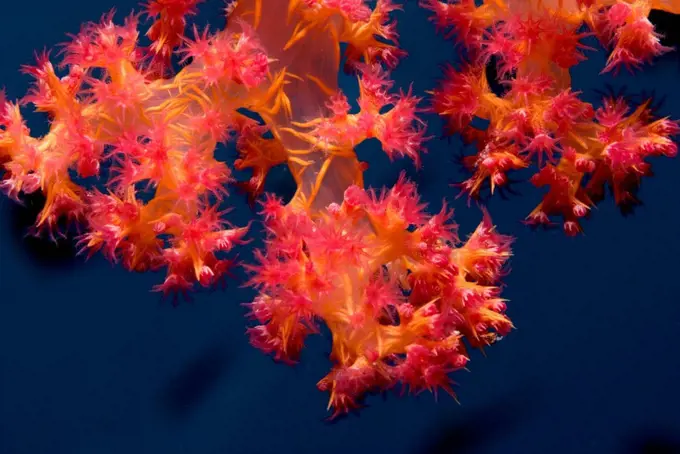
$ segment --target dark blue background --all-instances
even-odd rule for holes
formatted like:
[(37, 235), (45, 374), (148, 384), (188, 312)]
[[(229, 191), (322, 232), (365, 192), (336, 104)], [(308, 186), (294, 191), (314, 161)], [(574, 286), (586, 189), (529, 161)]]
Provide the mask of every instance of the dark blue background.
[[(469, 372), (455, 374), (461, 405), (444, 395), (436, 403), (432, 396), (369, 398), (363, 413), (329, 424), (324, 421), (327, 396), (314, 388), (328, 369), (328, 338), (312, 338), (297, 368), (277, 365), (247, 344), (243, 303), (252, 299), (252, 290), (240, 288), (242, 272), (225, 292), (196, 294), (193, 304), (165, 305), (149, 290), (163, 275), (129, 273), (97, 256), (86, 263), (67, 247), (55, 248), (25, 237), (29, 209), (21, 209), (5, 198), (0, 199), (0, 454), (218, 453), (384, 453), (399, 454), (458, 453), (599, 453), (680, 452), (680, 395), (678, 261), (680, 256), (678, 184), (679, 161), (656, 160), (656, 176), (644, 182), (641, 195), (646, 204), (631, 217), (623, 218), (608, 198), (585, 225), (586, 235), (571, 240), (558, 232), (532, 232), (518, 222), (540, 201), (540, 192), (522, 185), (523, 197), (492, 200), (490, 210), (501, 231), (517, 238), (505, 296), (510, 299), (509, 313), (518, 328), (484, 355), (474, 351)], [(24, 94), (30, 79), (17, 73), (20, 65), (33, 62), (33, 51), (53, 47), (87, 20), (96, 20), (113, 5), (123, 14), (137, 7), (137, 0), (4, 1), (0, 16), (0, 81), (12, 99)], [(423, 195), (437, 211), (444, 196), (453, 203), (462, 232), (468, 232), (480, 221), (480, 211), (455, 198), (449, 183), (462, 177), (452, 161), (461, 144), (434, 139), (419, 173), (404, 161), (391, 165), (372, 143), (360, 146), (360, 156), (372, 164), (367, 174), (368, 185), (392, 185), (402, 167), (418, 182)], [(631, 93), (652, 92), (665, 101), (660, 112), (680, 118), (677, 55), (667, 56), (633, 77), (598, 76), (605, 58), (600, 51), (574, 71), (574, 85), (592, 102), (608, 82)], [(398, 85), (406, 87), (412, 80), (417, 93), (432, 88), (439, 73), (438, 64), (455, 59), (454, 47), (436, 35), (424, 12), (411, 3), (398, 17), (404, 45), (411, 55), (394, 74)], [(234, 192), (229, 200), (236, 208), (230, 219), (243, 225), (253, 216), (241, 195)], [(198, 21), (223, 26), (219, 0), (205, 3)], [(268, 181), (268, 188), (290, 196), (292, 187), (285, 171), (279, 171)], [(45, 120), (34, 116), (29, 121), (35, 131), (45, 131)], [(357, 93), (354, 80), (343, 76), (343, 85), (352, 96)], [(437, 118), (427, 117), (433, 135), (441, 133)], [(246, 247), (240, 253), (246, 260), (251, 254)]]

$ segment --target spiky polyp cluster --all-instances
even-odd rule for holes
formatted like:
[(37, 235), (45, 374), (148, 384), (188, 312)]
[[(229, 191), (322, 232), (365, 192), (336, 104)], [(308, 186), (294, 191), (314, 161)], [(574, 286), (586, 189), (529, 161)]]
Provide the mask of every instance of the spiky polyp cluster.
[[(219, 256), (241, 240), (246, 229), (229, 229), (216, 207), (222, 200), (230, 174), (228, 167), (214, 158), (214, 147), (253, 122), (235, 112), (243, 105), (263, 106), (278, 93), (277, 79), (268, 77), (268, 57), (247, 28), (239, 33), (197, 37), (183, 51), (194, 60), (173, 79), (154, 79), (143, 70), (144, 54), (137, 46), (137, 17), (131, 15), (122, 26), (114, 25), (110, 14), (96, 24), (89, 24), (66, 46), (62, 63), (67, 69), (65, 76), (59, 78), (47, 55), (40, 57), (37, 65), (25, 69), (37, 80), (25, 100), (50, 116), (50, 132), (43, 137), (33, 138), (24, 123), (17, 104), (2, 101), (0, 108), (0, 157), (5, 163), (4, 188), (12, 196), (40, 190), (46, 195), (46, 204), (37, 221), (37, 227), (56, 233), (59, 217), (77, 217), (87, 225), (80, 244), (91, 252), (102, 249), (109, 258), (137, 271), (168, 267), (168, 277), (158, 289), (166, 292), (187, 290), (197, 282), (205, 286), (217, 283), (224, 275), (230, 262)], [(104, 177), (107, 191), (86, 190), (78, 184), (85, 177)], [(138, 190), (145, 186), (151, 200), (141, 198)], [(101, 171), (100, 166), (105, 161), (113, 162), (108, 171)]]
[[(572, 235), (581, 231), (579, 221), (603, 195), (605, 184), (612, 186), (616, 202), (624, 209), (637, 202), (635, 195), (642, 177), (650, 174), (649, 156), (676, 156), (677, 147), (670, 138), (680, 131), (675, 121), (654, 118), (647, 102), (633, 109), (622, 99), (605, 99), (599, 110), (579, 99), (579, 93), (570, 90), (569, 68), (584, 60), (582, 38), (594, 33), (606, 47), (613, 49), (604, 71), (635, 68), (668, 50), (660, 44), (659, 39), (647, 17), (651, 7), (677, 12), (678, 3), (618, 0), (606, 1), (565, 1), (487, 2), (479, 7), (472, 1), (444, 2), (429, 0), (421, 3), (435, 13), (434, 20), (440, 28), (450, 28), (468, 50), (469, 62), (458, 70), (448, 68), (443, 82), (433, 93), (433, 110), (446, 119), (448, 132), (460, 132), (467, 143), (476, 142), (477, 154), (463, 158), (463, 163), (473, 176), (461, 184), (463, 192), (478, 198), (481, 189), (503, 186), (509, 181), (508, 172), (537, 165), (537, 171), (531, 180), (536, 186), (549, 186), (542, 203), (528, 217), (529, 224), (548, 224), (552, 215), (563, 217), (565, 231)], [(500, 82), (509, 88), (501, 97), (491, 92), (485, 69), (493, 57), (497, 62)], [(489, 121), (488, 127), (481, 129), (471, 124), (475, 117)], [(593, 33), (583, 33), (580, 27), (589, 25)]]
[[(358, 69), (360, 95), (357, 101), (359, 108), (358, 113), (350, 113), (351, 108), (345, 95), (341, 92), (334, 93), (326, 105), (329, 115), (306, 122), (293, 122), (292, 127), (282, 130), (301, 141), (304, 145), (299, 150), (289, 150), (289, 159), (301, 164), (303, 171), (299, 176), (300, 188), (293, 203), (299, 207), (314, 210), (323, 209), (327, 204), (339, 202), (345, 189), (352, 185), (362, 186), (365, 163), (360, 163), (353, 148), (368, 138), (376, 138), (390, 159), (406, 156), (413, 160), (417, 167), (420, 163), (420, 154), (425, 151), (422, 143), (430, 138), (425, 137), (425, 123), (418, 118), (420, 98), (414, 96), (409, 92), (391, 93), (393, 83), (386, 72), (377, 66), (360, 65)], [(303, 172), (307, 168), (313, 168), (316, 172)]]
[[(214, 159), (215, 146), (237, 135), (242, 158), (234, 163), (238, 169), (252, 168), (254, 176), (246, 187), (257, 196), (269, 167), (287, 162), (294, 171), (302, 198), (314, 198), (302, 180), (302, 172), (320, 190), (319, 168), (312, 165), (324, 161), (326, 150), (318, 150), (313, 159), (300, 159), (295, 152), (301, 146), (294, 123), (317, 116), (337, 87), (340, 41), (347, 43), (348, 60), (353, 69), (357, 64), (394, 64), (401, 53), (396, 47), (397, 35), (389, 15), (397, 7), (388, 0), (380, 0), (372, 10), (361, 2), (242, 0), (226, 12), (231, 15), (226, 30), (215, 33), (194, 31), (193, 39), (183, 36), (187, 17), (193, 15), (200, 0), (148, 0), (145, 13), (154, 20), (147, 34), (153, 43), (148, 47), (138, 46), (138, 15), (130, 15), (122, 26), (114, 24), (112, 12), (97, 23), (89, 23), (64, 47), (63, 74), (59, 76), (46, 54), (40, 57), (37, 66), (24, 69), (37, 80), (25, 101), (50, 116), (51, 131), (42, 138), (32, 138), (17, 105), (0, 98), (0, 162), (4, 164), (3, 189), (12, 197), (41, 190), (47, 200), (36, 226), (57, 234), (59, 220), (67, 217), (88, 223), (81, 245), (91, 252), (102, 249), (111, 260), (122, 260), (125, 266), (138, 271), (167, 266), (168, 278), (157, 288), (166, 292), (187, 290), (195, 284), (212, 285), (222, 277), (229, 262), (216, 256), (240, 241), (244, 229), (227, 229), (218, 207), (231, 176), (228, 166)], [(409, 97), (395, 104), (393, 113), (380, 116), (385, 127), (394, 127), (400, 120), (392, 118), (408, 109), (414, 100)], [(105, 177), (107, 193), (82, 188), (80, 178)], [(414, 153), (411, 141), (398, 150), (395, 136), (385, 138), (390, 154)], [(360, 172), (326, 193), (341, 193), (350, 183), (360, 183)], [(243, 107), (259, 114), (266, 122), (264, 126), (238, 113)], [(180, 56), (183, 69), (171, 75), (170, 57), (175, 53)], [(269, 129), (275, 135), (272, 140), (263, 137)]]
[(487, 215), (466, 243), (460, 244), (451, 211), (445, 208), (433, 217), (426, 214), (413, 185), (402, 177), (394, 187), (378, 196), (354, 186), (346, 190), (342, 204), (331, 204), (314, 219), (305, 211), (283, 206), (272, 197), (263, 204), (269, 234), (265, 251), (259, 253), (260, 266), (253, 267), (253, 283), (261, 291), (250, 305), (251, 315), (260, 324), (249, 329), (251, 343), (282, 361), (297, 361), (307, 335), (317, 331), (317, 323), (324, 322), (333, 336), (332, 355), (333, 369), (317, 386), (331, 395), (329, 405), (338, 414), (354, 408), (366, 392), (387, 389), (400, 384), (415, 391), (443, 389), (452, 394), (448, 373), (465, 366), (468, 360), (463, 340), (475, 347), (488, 346), (511, 329), (499, 288), (504, 266), (510, 255), (510, 238), (497, 234)]
[[(579, 42), (585, 37), (594, 34), (611, 52), (605, 71), (616, 70), (622, 66), (629, 68), (638, 67), (670, 49), (660, 45), (660, 38), (647, 18), (652, 8), (676, 13), (680, 11), (680, 4), (676, 1), (624, 0), (564, 0), (486, 1), (479, 6), (472, 0), (421, 0), (421, 5), (434, 12), (433, 20), (439, 29), (447, 30), (477, 58), (488, 59), (495, 56), (498, 60), (499, 74), (504, 75), (516, 70), (523, 71), (532, 66), (531, 70), (555, 71), (554, 65), (563, 71), (585, 59), (581, 51), (589, 48)], [(585, 33), (580, 30), (586, 24), (593, 32)]]
[[(284, 90), (294, 102), (288, 103), (283, 99), (281, 113), (260, 112), (273, 134), (273, 140), (263, 141), (252, 135), (244, 138), (240, 148), (243, 157), (236, 162), (237, 169), (252, 169), (253, 177), (244, 186), (255, 198), (261, 193), (266, 175), (271, 168), (286, 161), (298, 185), (298, 191), (293, 203), (310, 207), (322, 191), (318, 205), (323, 207), (334, 199), (339, 200), (345, 188), (352, 184), (361, 184), (362, 167), (358, 162), (353, 148), (360, 140), (341, 150), (334, 143), (332, 147), (317, 146), (318, 139), (309, 140), (308, 122), (321, 114), (330, 98), (338, 95), (337, 75), (340, 63), (340, 43), (345, 43), (346, 70), (356, 70), (381, 65), (390, 70), (405, 53), (398, 48), (396, 26), (391, 13), (400, 8), (391, 0), (378, 0), (372, 10), (365, 1), (303, 0), (278, 1), (274, 0), (239, 0), (232, 14), (248, 22), (256, 31), (272, 60), (270, 67), (276, 69), (284, 68), (289, 75)], [(361, 117), (366, 121), (374, 119), (378, 126), (386, 122), (395, 127), (397, 122), (388, 115), (380, 117), (376, 111), (373, 116), (366, 114)], [(333, 189), (329, 188), (328, 175), (349, 181), (338, 181)], [(380, 105), (384, 109), (397, 97), (390, 94)], [(391, 154), (407, 154), (411, 149), (401, 151), (390, 149)], [(361, 125), (366, 133), (370, 132), (372, 126), (365, 122)], [(393, 118), (398, 113), (395, 105)], [(332, 192), (335, 197), (325, 197)], [(367, 111), (375, 106), (366, 106)], [(366, 134), (361, 140), (371, 136)]]
[(171, 66), (170, 62), (174, 50), (182, 44), (187, 16), (195, 15), (197, 5), (206, 0), (149, 0), (146, 5), (146, 10), (149, 16), (154, 19), (152, 24), (146, 34), (151, 39), (152, 43), (148, 50), (151, 58), (152, 67), (163, 74), (170, 70)]
[[(553, 81), (546, 77), (534, 79), (520, 78), (511, 81), (509, 91), (501, 98), (492, 93), (480, 68), (468, 67), (459, 72), (450, 69), (445, 82), (434, 93), (434, 109), (445, 118), (452, 131), (461, 132), (465, 142), (476, 142), (477, 155), (463, 157), (463, 164), (473, 175), (460, 185), (464, 192), (476, 198), (484, 187), (494, 188), (507, 184), (509, 172), (535, 165), (538, 169), (530, 181), (535, 185), (549, 188), (541, 203), (528, 217), (528, 222), (535, 224), (548, 224), (551, 216), (562, 216), (566, 233), (575, 234), (582, 230), (578, 219), (587, 215), (592, 206), (603, 197), (605, 184), (611, 185), (617, 205), (626, 207), (637, 202), (635, 195), (642, 177), (651, 174), (648, 158), (656, 156), (674, 157), (677, 153), (677, 146), (670, 138), (680, 132), (677, 123), (664, 118), (655, 120), (646, 103), (633, 110), (623, 99), (604, 99), (604, 105), (596, 110), (589, 104), (578, 99), (578, 93), (565, 89), (556, 89)], [(474, 115), (491, 121), (485, 130), (478, 129), (470, 124)]]

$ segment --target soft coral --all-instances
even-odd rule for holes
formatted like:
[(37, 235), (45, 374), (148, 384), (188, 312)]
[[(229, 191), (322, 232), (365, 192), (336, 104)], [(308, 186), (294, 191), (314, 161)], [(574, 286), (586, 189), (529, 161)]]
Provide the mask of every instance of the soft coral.
[(316, 323), (324, 322), (333, 334), (332, 371), (318, 383), (319, 389), (330, 393), (329, 407), (338, 415), (356, 407), (367, 391), (388, 389), (399, 383), (418, 391), (423, 389), (451, 391), (448, 373), (463, 367), (468, 359), (461, 340), (466, 335), (475, 346), (489, 345), (510, 330), (511, 324), (504, 314), (505, 306), (499, 295), (498, 284), (510, 254), (510, 239), (496, 233), (488, 217), (463, 246), (456, 248), (456, 228), (446, 207), (437, 215), (431, 217), (426, 214), (413, 184), (403, 178), (392, 188), (377, 196), (354, 186), (347, 189), (342, 204), (333, 204), (312, 218), (309, 213), (280, 205), (271, 199), (267, 202), (268, 236), (266, 250), (258, 254), (262, 262), (253, 269), (253, 282), (260, 292), (249, 308), (258, 325), (249, 330), (252, 344), (280, 360), (296, 361), (306, 336), (317, 331)]

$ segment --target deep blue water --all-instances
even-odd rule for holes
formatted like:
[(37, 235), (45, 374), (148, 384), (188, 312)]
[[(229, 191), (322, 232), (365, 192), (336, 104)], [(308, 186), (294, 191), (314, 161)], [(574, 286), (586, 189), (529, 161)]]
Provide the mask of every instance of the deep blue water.
[[(523, 196), (491, 201), (489, 208), (500, 230), (517, 238), (505, 295), (509, 300), (509, 314), (518, 328), (485, 354), (473, 353), (470, 371), (456, 374), (460, 404), (447, 397), (371, 397), (362, 413), (330, 424), (324, 421), (327, 396), (315, 390), (316, 381), (328, 372), (328, 338), (313, 338), (296, 368), (279, 365), (247, 344), (243, 304), (252, 298), (252, 290), (240, 288), (241, 274), (222, 292), (196, 294), (193, 304), (165, 305), (149, 289), (163, 278), (160, 274), (131, 274), (97, 256), (86, 263), (69, 249), (24, 238), (29, 209), (21, 209), (5, 198), (0, 199), (0, 454), (240, 453), (388, 453), (392, 454), (483, 453), (615, 453), (680, 452), (680, 341), (679, 266), (680, 254), (679, 160), (656, 160), (656, 176), (645, 181), (640, 194), (646, 204), (632, 216), (622, 218), (609, 198), (585, 224), (586, 236), (568, 239), (558, 231), (529, 231), (519, 222), (540, 199), (540, 192), (522, 185)], [(94, 20), (114, 5), (121, 14), (137, 7), (137, 0), (34, 0), (4, 3), (0, 12), (0, 82), (11, 99), (24, 94), (30, 79), (18, 73), (19, 65), (33, 62), (33, 51), (53, 47), (87, 20)], [(366, 182), (374, 186), (392, 185), (403, 168), (418, 182), (424, 198), (437, 210), (445, 196), (454, 207), (462, 232), (469, 232), (480, 220), (479, 210), (458, 199), (448, 183), (461, 177), (452, 161), (461, 144), (433, 139), (418, 173), (406, 161), (392, 164), (372, 145), (361, 146), (360, 155), (371, 163)], [(597, 76), (605, 56), (595, 52), (573, 72), (575, 86), (591, 101), (608, 83), (632, 93), (654, 92), (663, 113), (680, 118), (680, 92), (676, 89), (680, 68), (678, 55), (669, 55), (632, 77)], [(453, 46), (436, 35), (423, 12), (410, 3), (399, 16), (403, 45), (411, 54), (394, 74), (398, 85), (405, 87), (412, 81), (418, 94), (434, 86), (440, 64), (455, 57)], [(234, 193), (229, 200), (236, 208), (229, 219), (243, 225), (253, 216), (241, 194)], [(197, 21), (222, 26), (219, 1), (208, 1)], [(271, 177), (267, 188), (291, 195), (290, 179), (282, 170)], [(433, 135), (441, 133), (437, 118), (427, 117)], [(355, 94), (354, 79), (343, 76), (343, 87)], [(37, 116), (29, 123), (37, 132), (47, 125)]]

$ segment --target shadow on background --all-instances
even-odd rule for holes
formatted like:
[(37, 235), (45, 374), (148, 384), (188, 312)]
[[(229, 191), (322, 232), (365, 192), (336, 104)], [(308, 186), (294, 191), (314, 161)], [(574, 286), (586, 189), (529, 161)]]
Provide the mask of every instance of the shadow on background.
[(45, 196), (39, 192), (31, 194), (21, 194), (22, 205), (11, 200), (7, 202), (8, 210), (8, 229), (13, 242), (24, 250), (28, 259), (37, 266), (51, 270), (55, 269), (72, 268), (82, 261), (82, 257), (77, 257), (74, 235), (70, 232), (63, 238), (51, 239), (47, 233), (36, 235), (34, 231), (35, 222), (45, 203)]
[(537, 397), (537, 387), (523, 386), (504, 396), (499, 396), (496, 400), (481, 408), (467, 412), (458, 412), (456, 420), (448, 424), (436, 425), (427, 438), (431, 442), (423, 444), (422, 448), (413, 454), (469, 454), (478, 452), (483, 448), (487, 448), (488, 443), (498, 441), (532, 419), (535, 408), (534, 404)]
[(667, 431), (664, 432), (657, 429), (644, 429), (624, 441), (626, 447), (621, 451), (626, 454), (676, 454), (680, 453), (680, 436), (671, 433)]
[[(665, 46), (678, 48), (680, 44), (680, 16), (666, 12), (657, 10), (653, 10), (648, 17), (650, 21), (654, 25), (657, 32), (662, 35), (661, 44)], [(673, 53), (673, 58), (680, 58), (680, 55)]]
[(196, 407), (200, 405), (217, 386), (220, 380), (227, 375), (231, 362), (228, 351), (221, 345), (213, 345), (205, 350), (192, 361), (186, 364), (183, 368), (165, 387), (160, 396), (160, 410), (169, 420), (180, 421), (188, 417)]

